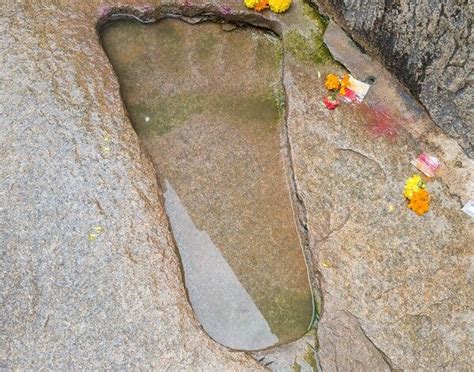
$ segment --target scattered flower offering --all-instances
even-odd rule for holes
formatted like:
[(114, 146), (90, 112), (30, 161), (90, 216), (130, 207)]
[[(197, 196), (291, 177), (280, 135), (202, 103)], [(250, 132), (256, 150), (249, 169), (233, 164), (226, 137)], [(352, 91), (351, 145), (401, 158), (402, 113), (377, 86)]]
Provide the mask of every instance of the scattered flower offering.
[(421, 189), (421, 190), (414, 192), (410, 201), (407, 207), (414, 211), (417, 215), (422, 215), (426, 213), (429, 209), (429, 203), (430, 197), (429, 193), (425, 189)]
[(89, 232), (87, 237), (89, 241), (95, 241), (98, 236), (104, 232), (104, 228), (102, 226), (96, 225), (97, 226), (92, 226), (92, 227)]
[(256, 5), (258, 2), (258, 0), (244, 0), (244, 3), (247, 8), (253, 9)]
[(413, 193), (426, 188), (426, 184), (421, 177), (422, 176), (416, 175), (411, 176), (413, 177), (408, 178), (405, 185), (404, 194), (405, 197), (410, 200), (412, 198), (413, 194)]
[(344, 94), (341, 93), (349, 103), (361, 103), (365, 97), (370, 87), (370, 85), (356, 79), (350, 75), (347, 83), (347, 87), (344, 91)]
[(441, 163), (436, 157), (428, 155), (424, 153), (423, 153), (418, 156), (416, 160), (412, 160), (411, 163), (413, 165), (419, 170), (429, 177), (434, 177), (437, 170), (441, 165)]
[(284, 12), (289, 9), (291, 4), (291, 0), (244, 0), (245, 6), (256, 11), (262, 11), (269, 8), (276, 13), (280, 13)]
[(407, 179), (404, 190), (404, 195), (408, 202), (407, 207), (412, 210), (420, 216), (428, 212), (429, 208), (430, 197), (429, 193), (426, 189), (426, 184), (422, 178), (418, 175), (414, 175)]
[(291, 4), (291, 0), (268, 0), (270, 10), (276, 13), (280, 13), (284, 12), (288, 10)]
[(259, 0), (256, 5), (255, 4), (254, 10), (259, 11), (261, 11), (268, 8), (269, 7), (269, 3), (268, 0)]
[(339, 90), (341, 86), (341, 82), (340, 78), (336, 75), (332, 74), (328, 74), (326, 78), (325, 85), (326, 89), (330, 90), (335, 91)]
[(474, 201), (472, 200), (470, 200), (470, 201), (466, 203), (462, 209), (462, 211), (469, 215), (470, 217), (474, 218)]
[(323, 104), (330, 110), (334, 110), (340, 103), (340, 101), (336, 99), (333, 100), (331, 97), (325, 97), (323, 100)]
[[(361, 103), (369, 89), (370, 85), (353, 78), (350, 74), (345, 74), (342, 78), (334, 74), (330, 74), (326, 76), (325, 86), (330, 94), (323, 99), (323, 102), (328, 109), (334, 109), (340, 102), (338, 98), (347, 103)], [(337, 102), (339, 103), (335, 106), (332, 104), (327, 105), (327, 102)]]

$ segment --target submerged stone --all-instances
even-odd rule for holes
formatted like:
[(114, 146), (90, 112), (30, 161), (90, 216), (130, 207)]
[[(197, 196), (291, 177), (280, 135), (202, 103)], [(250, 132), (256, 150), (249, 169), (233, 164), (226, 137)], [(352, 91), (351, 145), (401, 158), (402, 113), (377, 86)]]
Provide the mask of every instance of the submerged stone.
[(210, 23), (192, 25), (176, 20), (167, 19), (151, 25), (120, 21), (109, 24), (102, 30), (103, 45), (118, 75), (123, 98), (136, 131), (153, 162), (164, 191), (166, 209), (183, 264), (185, 279), (191, 303), (198, 319), (211, 337), (226, 346), (237, 349), (254, 350), (292, 341), (302, 336), (311, 324), (313, 313), (313, 301), (293, 208), (285, 162), (284, 117), (284, 97), (281, 79), (281, 43), (275, 36), (253, 28), (238, 28), (230, 32), (223, 31), (221, 25)]

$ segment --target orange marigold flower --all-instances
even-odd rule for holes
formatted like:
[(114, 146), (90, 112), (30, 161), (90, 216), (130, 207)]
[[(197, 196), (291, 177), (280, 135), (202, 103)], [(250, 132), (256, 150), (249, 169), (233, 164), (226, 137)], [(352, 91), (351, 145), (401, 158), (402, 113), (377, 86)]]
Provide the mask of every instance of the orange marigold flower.
[(345, 74), (340, 82), (340, 89), (339, 94), (343, 96), (347, 95), (346, 94), (346, 87), (347, 89), (350, 85), (349, 81), (350, 77), (349, 74)]
[(259, 0), (254, 7), (254, 10), (259, 11), (261, 11), (268, 8), (269, 6), (269, 1), (267, 0)]
[(428, 192), (424, 189), (420, 189), (419, 191), (414, 192), (411, 199), (409, 205), (408, 203), (408, 207), (420, 216), (426, 213), (429, 209), (429, 205), (430, 197)]
[(342, 79), (341, 81), (341, 85), (344, 89), (345, 88), (350, 86), (350, 81), (349, 83), (350, 78), (349, 74), (345, 74)]
[(329, 90), (335, 90), (339, 89), (340, 85), (339, 77), (338, 76), (333, 74), (330, 74), (326, 76), (325, 87)]

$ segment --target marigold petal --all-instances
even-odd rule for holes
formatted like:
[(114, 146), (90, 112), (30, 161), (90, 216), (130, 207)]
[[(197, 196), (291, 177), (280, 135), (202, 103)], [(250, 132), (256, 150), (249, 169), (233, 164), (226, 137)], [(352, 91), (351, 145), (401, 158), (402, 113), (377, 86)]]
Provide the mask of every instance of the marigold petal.
[(254, 10), (259, 11), (261, 11), (268, 8), (269, 6), (268, 0), (259, 0), (255, 6), (254, 5)]
[(339, 77), (338, 76), (333, 74), (330, 74), (326, 76), (325, 87), (329, 90), (335, 90), (339, 89), (340, 85)]
[(423, 189), (427, 186), (426, 185), (422, 178), (418, 175), (413, 175), (413, 176), (407, 179), (404, 190), (404, 196), (408, 199), (410, 200), (413, 196), (414, 193), (420, 191), (418, 190)]
[(342, 79), (341, 82), (342, 87), (349, 87), (350, 83), (350, 81), (349, 83), (350, 78), (349, 74), (345, 74)]
[(260, 0), (244, 0), (244, 2), (247, 8), (253, 9), (256, 6), (259, 1)]
[(272, 11), (276, 13), (279, 13), (284, 12), (289, 9), (289, 8), (291, 4), (291, 0), (269, 0), (269, 6)]

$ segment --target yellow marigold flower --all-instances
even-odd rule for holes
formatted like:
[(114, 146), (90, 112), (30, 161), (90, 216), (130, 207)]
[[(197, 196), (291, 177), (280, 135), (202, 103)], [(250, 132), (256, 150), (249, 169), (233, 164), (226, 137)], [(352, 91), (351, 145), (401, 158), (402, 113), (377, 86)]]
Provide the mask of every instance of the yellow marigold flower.
[(429, 194), (426, 190), (422, 189), (420, 189), (420, 190), (413, 193), (410, 203), (409, 202), (408, 207), (420, 216), (429, 211), (429, 201), (430, 199)]
[(335, 90), (339, 89), (340, 85), (339, 77), (338, 76), (333, 74), (330, 74), (326, 76), (325, 87), (329, 90)]
[(259, 1), (260, 0), (244, 0), (244, 2), (247, 8), (253, 9), (256, 6)]
[(404, 195), (407, 199), (411, 200), (414, 193), (426, 187), (426, 185), (422, 178), (418, 175), (413, 175), (413, 176), (407, 179), (406, 184), (404, 190)]
[(271, 10), (276, 13), (280, 13), (284, 12), (289, 9), (289, 8), (291, 4), (291, 0), (269, 0), (269, 5)]

